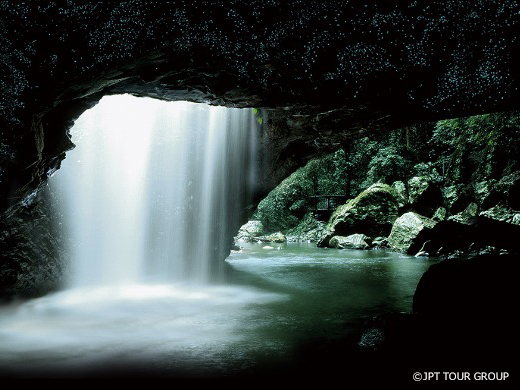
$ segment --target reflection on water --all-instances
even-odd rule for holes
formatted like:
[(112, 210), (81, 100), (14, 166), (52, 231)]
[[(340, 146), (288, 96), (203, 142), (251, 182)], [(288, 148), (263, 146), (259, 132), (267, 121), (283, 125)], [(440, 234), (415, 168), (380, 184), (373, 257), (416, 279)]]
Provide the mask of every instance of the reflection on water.
[(228, 282), (224, 285), (127, 285), (77, 289), (60, 292), (37, 299), (6, 306), (0, 309), (0, 365), (3, 375), (25, 376), (36, 375), (59, 376), (113, 372), (139, 366), (140, 371), (175, 376), (232, 376), (254, 368), (262, 362), (281, 363), (295, 353), (299, 344), (316, 339), (332, 340), (345, 336), (352, 325), (367, 317), (382, 311), (409, 311), (414, 290), (419, 278), (431, 263), (426, 260), (379, 251), (353, 251), (315, 248), (313, 244), (282, 244), (266, 250), (260, 245), (251, 245), (231, 254), (226, 263), (228, 267)]

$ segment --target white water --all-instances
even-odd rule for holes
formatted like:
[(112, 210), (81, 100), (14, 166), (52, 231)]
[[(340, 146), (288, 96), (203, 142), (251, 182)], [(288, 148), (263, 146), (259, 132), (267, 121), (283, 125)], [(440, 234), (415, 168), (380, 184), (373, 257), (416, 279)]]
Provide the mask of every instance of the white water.
[(254, 179), (254, 123), (253, 111), (245, 109), (231, 109), (184, 102), (166, 102), (123, 95), (103, 98), (97, 106), (82, 115), (71, 130), (72, 141), (77, 145), (67, 156), (51, 184), (59, 189), (64, 207), (65, 223), (70, 234), (71, 286), (124, 284), (176, 280), (206, 282), (218, 272), (217, 265), (226, 252), (230, 229), (239, 224), (239, 215), (247, 200), (247, 187)]

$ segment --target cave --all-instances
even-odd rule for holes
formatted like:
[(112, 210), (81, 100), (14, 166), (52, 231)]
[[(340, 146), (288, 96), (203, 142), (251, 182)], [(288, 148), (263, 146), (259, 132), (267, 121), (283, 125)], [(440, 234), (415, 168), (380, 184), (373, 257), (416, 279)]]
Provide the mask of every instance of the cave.
[[(50, 2), (0, 2), (1, 82), (0, 111), (0, 225), (2, 229), (2, 281), (1, 292), (5, 299), (38, 297), (57, 289), (61, 283), (59, 266), (46, 267), (49, 257), (60, 257), (58, 238), (51, 227), (45, 234), (46, 239), (36, 243), (25, 238), (22, 232), (47, 214), (35, 206), (37, 198), (44, 196), (48, 179), (57, 171), (74, 145), (68, 132), (83, 113), (96, 105), (105, 96), (126, 94), (166, 101), (184, 101), (238, 109), (255, 108), (262, 118), (257, 146), (261, 169), (253, 190), (252, 201), (241, 212), (241, 221), (227, 231), (229, 246), (218, 260), (230, 254), (232, 234), (253, 214), (254, 206), (289, 175), (315, 157), (331, 153), (360, 138), (411, 125), (445, 119), (519, 110), (517, 41), (518, 5), (515, 1), (479, 1), (471, 4), (452, 1), (405, 0), (391, 2), (380, 0), (369, 3), (358, 1), (239, 1), (228, 3), (206, 0), (161, 2), (151, 0)], [(26, 276), (26, 262), (42, 274)]]

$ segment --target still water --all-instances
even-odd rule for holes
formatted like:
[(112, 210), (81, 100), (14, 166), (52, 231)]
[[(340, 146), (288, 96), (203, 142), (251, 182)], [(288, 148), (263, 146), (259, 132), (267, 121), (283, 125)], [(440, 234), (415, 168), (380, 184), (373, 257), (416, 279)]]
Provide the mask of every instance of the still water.
[[(226, 281), (214, 284), (130, 284), (76, 288), (0, 308), (0, 365), (2, 377), (63, 377), (117, 375), (131, 376), (204, 377), (228, 377), (266, 374), (283, 370), (298, 358), (307, 345), (333, 343), (344, 339), (371, 316), (388, 311), (409, 312), (411, 308), (413, 294), (420, 277), (431, 264), (428, 260), (381, 251), (355, 251), (317, 248), (312, 244), (273, 244), (271, 249), (255, 244), (248, 244), (239, 252), (233, 252), (226, 261)], [(346, 350), (341, 358), (348, 364), (350, 351)]]

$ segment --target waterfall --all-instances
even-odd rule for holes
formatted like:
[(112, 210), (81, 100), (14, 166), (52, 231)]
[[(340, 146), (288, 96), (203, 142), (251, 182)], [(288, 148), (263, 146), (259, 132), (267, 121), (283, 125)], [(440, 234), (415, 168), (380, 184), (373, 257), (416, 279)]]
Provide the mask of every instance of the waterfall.
[(215, 277), (218, 267), (229, 246), (228, 240), (239, 226), (240, 215), (248, 200), (248, 189), (254, 181), (256, 124), (252, 110), (219, 107), (183, 102), (168, 102), (122, 95), (105, 97), (93, 108), (84, 113), (76, 122), (71, 130), (71, 137), (77, 148), (69, 152), (60, 169), (51, 181), (63, 207), (65, 229), (69, 235), (68, 249), (71, 261), (71, 286), (139, 283), (174, 280), (206, 282)]

